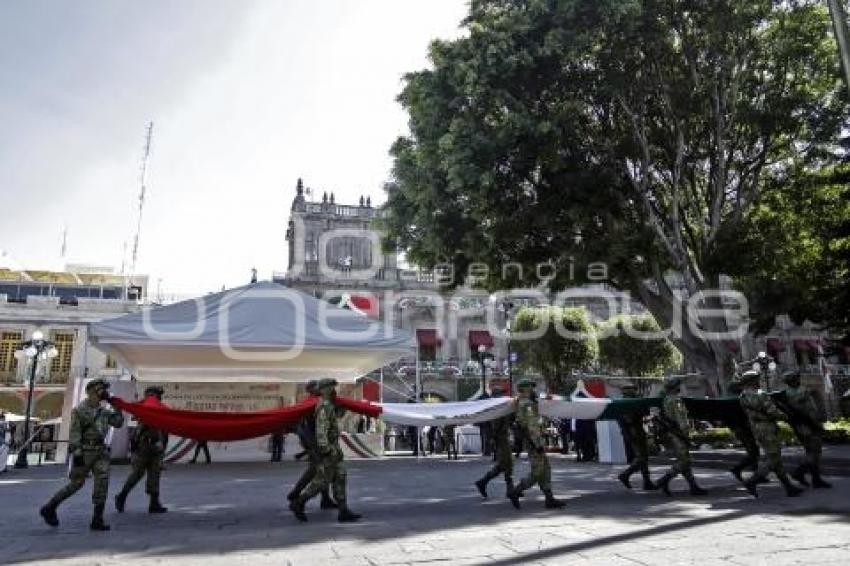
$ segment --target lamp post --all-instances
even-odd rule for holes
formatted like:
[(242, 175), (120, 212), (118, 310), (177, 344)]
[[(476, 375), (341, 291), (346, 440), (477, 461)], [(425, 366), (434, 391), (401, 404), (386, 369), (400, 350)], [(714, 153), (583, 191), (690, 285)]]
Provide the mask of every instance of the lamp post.
[(769, 356), (766, 352), (760, 351), (752, 365), (752, 369), (760, 374), (760, 383), (763, 390), (766, 391), (769, 389), (769, 373), (775, 372), (777, 368), (777, 365), (773, 357)]
[(486, 372), (487, 360), (492, 357), (492, 354), (488, 352), (486, 346), (481, 343), (478, 347), (478, 360), (480, 364), (481, 372), (481, 384), (482, 398), (487, 394), (486, 389)]
[(23, 444), (18, 452), (17, 458), (14, 467), (18, 469), (28, 468), (28, 460), (30, 425), (35, 380), (39, 361), (45, 361), (56, 357), (58, 352), (53, 343), (44, 339), (44, 335), (39, 329), (32, 333), (32, 339), (22, 343), (21, 349), (15, 352), (15, 357), (19, 360), (28, 359), (31, 364), (26, 410), (24, 425)]

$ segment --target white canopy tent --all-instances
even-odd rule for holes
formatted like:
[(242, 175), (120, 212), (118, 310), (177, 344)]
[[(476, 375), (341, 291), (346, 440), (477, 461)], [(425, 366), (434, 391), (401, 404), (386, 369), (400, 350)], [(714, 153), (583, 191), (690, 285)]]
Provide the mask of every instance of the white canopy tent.
[(336, 306), (299, 291), (269, 282), (262, 282), (231, 290), (209, 295), (93, 324), (88, 332), (93, 344), (119, 361), (132, 372), (138, 381), (169, 382), (300, 382), (326, 377), (349, 383), (375, 369), (411, 353), (416, 347), (411, 333), (369, 319), (361, 314)]

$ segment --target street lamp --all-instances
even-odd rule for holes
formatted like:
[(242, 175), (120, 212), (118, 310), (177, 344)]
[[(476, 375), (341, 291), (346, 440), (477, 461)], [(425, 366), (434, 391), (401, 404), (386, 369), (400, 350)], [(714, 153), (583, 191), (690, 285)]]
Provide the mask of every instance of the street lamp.
[(481, 382), (482, 398), (487, 395), (486, 384), (486, 368), (489, 360), (493, 358), (493, 354), (487, 351), (487, 347), (482, 344), (478, 346), (477, 353), (477, 357), (481, 370)]
[(20, 469), (28, 467), (28, 460), (30, 425), (34, 387), (38, 364), (40, 362), (55, 358), (59, 353), (53, 343), (44, 339), (44, 333), (37, 329), (32, 335), (32, 339), (21, 344), (21, 349), (15, 352), (15, 357), (20, 360), (28, 359), (31, 365), (24, 425), (23, 444), (18, 453), (14, 467)]
[(766, 392), (769, 388), (769, 373), (775, 372), (777, 368), (777, 365), (773, 357), (769, 356), (766, 352), (760, 351), (752, 365), (752, 369), (760, 374), (762, 387)]

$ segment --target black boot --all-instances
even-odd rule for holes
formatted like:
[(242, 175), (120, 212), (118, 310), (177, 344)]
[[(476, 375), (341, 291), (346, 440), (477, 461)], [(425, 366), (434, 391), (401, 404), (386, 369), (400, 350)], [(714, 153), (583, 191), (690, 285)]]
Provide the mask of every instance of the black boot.
[(696, 482), (696, 480), (691, 471), (688, 471), (683, 474), (685, 478), (689, 485), (689, 491), (692, 496), (701, 496), (706, 495), (708, 491), (700, 487)]
[(122, 491), (115, 496), (114, 500), (116, 509), (119, 513), (123, 513), (125, 509), (126, 501), (128, 494)]
[(305, 501), (302, 496), (298, 496), (291, 500), (289, 507), (293, 514), (299, 521), (303, 522), (307, 522), (307, 517), (305, 513)]
[(545, 509), (559, 509), (565, 507), (566, 503), (563, 501), (556, 499), (550, 490), (544, 491), (545, 499)]
[(511, 476), (507, 475), (505, 476), (506, 490), (506, 497), (509, 497), (509, 495), (514, 488), (514, 484)]
[(759, 477), (755, 474), (742, 483), (749, 494), (755, 498), (759, 497), (757, 489), (757, 485), (759, 482)]
[(670, 481), (675, 478), (677, 474), (673, 472), (668, 472), (661, 477), (656, 483), (657, 487), (667, 496), (673, 496), (669, 489), (669, 485)]
[(809, 487), (810, 485), (806, 478), (807, 465), (801, 463), (789, 476), (799, 483), (804, 486)]
[(812, 469), (812, 483), (813, 487), (817, 489), (824, 488), (830, 488), (833, 486), (827, 482), (821, 477), (819, 469)]
[(487, 484), (484, 478), (482, 478), (474, 482), (474, 484), (479, 492), (483, 498), (488, 498), (488, 494), (486, 490)]
[(736, 466), (729, 470), (732, 475), (734, 476), (737, 481), (743, 483), (742, 470), (743, 472), (742, 468)]
[(630, 483), (630, 474), (627, 473), (627, 471), (624, 471), (617, 476), (617, 477), (620, 482), (628, 489), (632, 489), (632, 485)]
[(783, 476), (779, 478), (785, 490), (786, 496), (791, 497), (796, 497), (802, 494), (804, 490), (794, 485), (787, 476)]
[(92, 520), (90, 524), (90, 529), (97, 531), (106, 531), (110, 530), (110, 526), (105, 523), (103, 517), (104, 510), (105, 506), (104, 504), (95, 505)]
[(321, 495), (320, 508), (325, 510), (330, 509), (337, 509), (338, 507), (337, 503), (332, 499), (328, 491), (322, 491)]
[(338, 516), (338, 522), (354, 522), (359, 520), (363, 516), (353, 512), (344, 504), (340, 509)]
[(47, 524), (52, 527), (57, 527), (59, 524), (57, 513), (56, 511), (57, 509), (56, 505), (52, 503), (48, 503), (40, 509), (39, 513)]
[(158, 514), (165, 513), (169, 510), (161, 505), (158, 494), (151, 494), (149, 503), (148, 512), (152, 514)]

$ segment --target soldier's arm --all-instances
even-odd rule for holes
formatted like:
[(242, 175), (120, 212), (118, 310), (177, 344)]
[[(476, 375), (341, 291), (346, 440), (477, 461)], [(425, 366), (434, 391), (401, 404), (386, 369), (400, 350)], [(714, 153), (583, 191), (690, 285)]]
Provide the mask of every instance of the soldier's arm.
[(788, 420), (788, 416), (776, 406), (776, 404), (765, 394), (759, 395), (760, 403), (759, 410), (770, 418), (776, 420)]
[(316, 440), (318, 448), (320, 452), (325, 452), (330, 449), (330, 441), (329, 437), (330, 419), (331, 415), (327, 414), (334, 410), (332, 406), (324, 404), (320, 406), (316, 416)]
[(77, 409), (73, 408), (71, 415), (71, 423), (69, 435), (69, 451), (72, 453), (76, 452), (82, 448), (82, 428), (81, 417)]
[(119, 410), (111, 409), (107, 419), (109, 425), (115, 428), (120, 428), (124, 425), (124, 420), (123, 413)]

